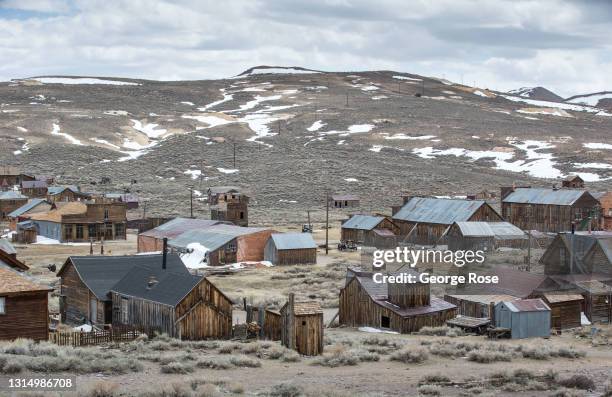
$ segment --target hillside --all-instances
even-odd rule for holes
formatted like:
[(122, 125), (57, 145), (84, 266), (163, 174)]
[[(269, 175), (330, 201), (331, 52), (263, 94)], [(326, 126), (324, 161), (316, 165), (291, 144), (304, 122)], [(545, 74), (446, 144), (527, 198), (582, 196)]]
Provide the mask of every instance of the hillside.
[[(59, 183), (81, 183), (86, 190), (113, 190), (129, 188), (149, 200), (148, 214), (189, 214), (189, 185), (201, 193), (210, 185), (236, 184), (247, 188), (254, 197), (252, 219), (259, 223), (303, 221), (306, 209), (323, 210), (325, 190), (361, 194), (363, 210), (389, 211), (389, 206), (398, 202), (401, 193), (447, 195), (463, 195), (485, 189), (497, 191), (500, 184), (524, 183), (547, 186), (569, 173), (579, 173), (595, 190), (612, 187), (612, 148), (610, 137), (612, 114), (602, 109), (576, 104), (541, 100), (465, 86), (440, 79), (389, 71), (326, 73), (299, 68), (255, 67), (232, 79), (168, 82), (99, 77), (43, 77), (0, 83), (1, 108), (0, 136), (3, 142), (0, 158), (3, 164), (19, 165), (31, 172), (56, 175)], [(196, 215), (208, 215), (204, 203), (196, 202)], [(100, 185), (101, 177), (110, 177), (110, 184)]]

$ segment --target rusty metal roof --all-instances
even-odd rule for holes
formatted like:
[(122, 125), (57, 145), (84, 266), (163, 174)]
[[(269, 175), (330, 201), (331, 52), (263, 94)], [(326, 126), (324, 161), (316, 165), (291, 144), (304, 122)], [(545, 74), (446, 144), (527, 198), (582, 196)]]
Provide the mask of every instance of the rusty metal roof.
[(470, 237), (493, 237), (497, 239), (525, 239), (529, 237), (519, 228), (508, 222), (469, 222), (456, 222), (463, 236)]
[(577, 294), (564, 294), (548, 293), (543, 295), (543, 296), (547, 302), (552, 304), (557, 303), (575, 301), (580, 301), (584, 299), (581, 295)]
[(480, 200), (448, 199), (444, 198), (417, 197), (412, 197), (393, 217), (393, 219), (421, 223), (431, 223), (449, 225), (455, 222), (462, 221), (468, 221), (472, 216), (481, 206), (486, 205), (486, 201)]
[(511, 301), (503, 302), (506, 307), (515, 312), (527, 312), (546, 311), (550, 311), (550, 309), (543, 300), (538, 298), (539, 299), (523, 299)]
[(370, 230), (374, 229), (378, 225), (386, 218), (381, 216), (359, 215), (354, 215), (343, 223), (341, 227), (344, 229)]
[(536, 204), (553, 205), (572, 205), (585, 194), (591, 196), (590, 193), (584, 190), (569, 189), (525, 188), (516, 188), (515, 191), (507, 195), (502, 202), (513, 203)]

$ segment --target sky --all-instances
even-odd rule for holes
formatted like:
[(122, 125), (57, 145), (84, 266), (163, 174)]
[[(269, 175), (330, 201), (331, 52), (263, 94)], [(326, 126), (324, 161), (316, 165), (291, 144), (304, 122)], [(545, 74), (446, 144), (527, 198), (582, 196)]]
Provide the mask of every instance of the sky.
[(456, 82), (503, 91), (525, 86), (543, 86), (564, 97), (612, 89), (612, 1), (602, 0), (369, 0), (186, 0), (164, 1), (140, 0), (0, 0), (0, 80), (46, 75), (70, 75), (141, 78), (159, 80), (193, 80), (231, 77), (255, 65), (298, 66), (327, 71), (391, 70), (445, 78)]

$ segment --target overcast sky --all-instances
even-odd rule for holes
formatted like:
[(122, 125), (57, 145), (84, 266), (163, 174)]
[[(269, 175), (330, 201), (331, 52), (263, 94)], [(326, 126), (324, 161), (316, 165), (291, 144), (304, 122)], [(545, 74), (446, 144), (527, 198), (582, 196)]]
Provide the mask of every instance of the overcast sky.
[(542, 0), (538, 1), (466, 0), (201, 0), (156, 1), (150, 0), (0, 0), (0, 80), (41, 75), (60, 75), (116, 76), (168, 80), (208, 79), (233, 76), (252, 66), (264, 64), (288, 66), (292, 65), (332, 71), (392, 70), (446, 78), (455, 81), (501, 90), (541, 84), (563, 96), (612, 89), (612, 0)]

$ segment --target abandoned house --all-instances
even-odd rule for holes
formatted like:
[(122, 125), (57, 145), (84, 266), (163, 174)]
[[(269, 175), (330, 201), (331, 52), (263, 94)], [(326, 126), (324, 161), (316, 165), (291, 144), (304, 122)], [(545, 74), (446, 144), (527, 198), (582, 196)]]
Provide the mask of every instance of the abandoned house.
[(540, 298), (551, 308), (551, 327), (555, 330), (562, 330), (582, 327), (581, 326), (581, 321), (582, 303), (584, 299), (582, 295), (578, 294), (544, 293)]
[(27, 216), (31, 214), (47, 212), (51, 210), (52, 205), (44, 199), (35, 198), (20, 207), (9, 213), (7, 217), (9, 222), (9, 229), (15, 231), (17, 228), (17, 223), (27, 219)]
[(163, 241), (164, 237), (170, 240), (190, 230), (203, 230), (215, 225), (223, 223), (223, 222), (202, 219), (182, 218), (178, 217), (166, 222), (152, 229), (143, 232), (138, 235), (137, 246), (137, 252), (157, 252), (162, 250)]
[(505, 220), (524, 230), (537, 230), (543, 232), (560, 232), (572, 230), (572, 223), (577, 230), (596, 230), (599, 226), (599, 202), (587, 191), (574, 189), (536, 188), (517, 188), (513, 190), (511, 188), (502, 199), (502, 215)]
[(49, 321), (48, 302), (48, 295), (52, 288), (35, 283), (26, 276), (10, 268), (0, 266), (0, 340), (10, 340), (20, 338), (26, 338), (41, 341), (48, 340)]
[(130, 326), (141, 329), (149, 335), (163, 333), (175, 338), (187, 340), (199, 340), (208, 338), (229, 339), (232, 334), (232, 301), (209, 281), (206, 277), (193, 275), (183, 271), (177, 272), (164, 269), (158, 262), (156, 266), (133, 266), (110, 290), (112, 301), (112, 323)]
[(478, 295), (460, 294), (448, 294), (444, 296), (444, 300), (456, 306), (457, 306), (457, 315), (473, 317), (474, 318), (487, 318), (492, 319), (494, 314), (493, 312), (495, 303), (496, 304), (503, 301), (512, 301), (520, 298), (509, 295), (499, 294), (501, 295), (489, 294)]
[(79, 187), (75, 186), (49, 186), (47, 194), (47, 200), (53, 203), (58, 202), (66, 202), (81, 201), (86, 200), (90, 198), (90, 194), (81, 192)]
[(237, 226), (248, 227), (248, 211), (249, 197), (246, 195), (239, 192), (233, 192), (215, 195), (215, 199), (216, 204), (210, 205), (211, 215), (211, 220), (223, 221), (230, 222)]
[(576, 233), (561, 233), (557, 234), (553, 241), (548, 247), (540, 259), (540, 263), (544, 265), (544, 273), (548, 275), (579, 274), (589, 274), (598, 273), (607, 274), (612, 278), (612, 232), (578, 232)]
[(210, 187), (207, 191), (207, 200), (209, 205), (216, 205), (227, 200), (232, 198), (232, 196), (241, 194), (241, 190), (239, 187), (231, 186), (217, 186), (215, 187)]
[(31, 198), (46, 198), (48, 189), (47, 182), (42, 180), (36, 180), (32, 181), (23, 181), (21, 184), (21, 193)]
[(50, 212), (31, 214), (27, 216), (35, 225), (39, 235), (62, 242), (84, 242), (93, 240), (113, 240), (126, 239), (126, 207), (124, 203), (112, 202), (102, 199), (97, 199), (84, 202), (55, 202)]
[(399, 228), (390, 218), (382, 216), (360, 215), (354, 215), (342, 223), (341, 228), (341, 241), (351, 241), (368, 246), (379, 248), (391, 248), (397, 246), (397, 236), (399, 232)]
[(462, 250), (470, 250), (475, 251), (480, 250), (490, 252), (502, 247), (513, 248), (526, 248), (529, 243), (529, 237), (525, 232), (508, 222), (455, 222), (447, 233), (448, 249), (453, 251)]
[(288, 302), (280, 309), (281, 325), (281, 343), (286, 347), (295, 350), (302, 355), (313, 356), (322, 354), (324, 346), (324, 326), (323, 311), (318, 302), (313, 301), (303, 302), (295, 302), (294, 294), (290, 294)]
[(580, 176), (576, 175), (570, 175), (563, 179), (562, 183), (562, 187), (565, 188), (584, 189), (585, 185), (584, 186), (584, 181)]
[(257, 261), (263, 261), (265, 246), (271, 234), (276, 232), (274, 230), (265, 228), (241, 227), (233, 225), (220, 224), (211, 226), (205, 229), (191, 230), (183, 233), (174, 238), (170, 239), (168, 243), (171, 249), (181, 254), (183, 259), (188, 267), (196, 269), (205, 266), (219, 266), (238, 262)]
[(19, 169), (11, 166), (0, 166), (0, 184), (3, 188), (11, 188), (15, 186), (20, 186), (23, 181), (30, 181), (35, 180), (34, 176), (22, 173)]
[[(346, 285), (341, 289), (339, 297), (339, 324), (354, 327), (367, 326), (391, 330), (402, 333), (418, 332), (423, 326), (443, 326), (446, 321), (456, 316), (456, 306), (443, 300), (430, 295), (430, 287), (428, 283), (376, 283), (373, 279), (374, 273), (350, 268), (347, 271)], [(418, 272), (408, 268), (406, 272), (418, 277)]]
[(350, 194), (334, 194), (329, 196), (329, 203), (331, 207), (336, 208), (355, 208), (359, 207), (360, 203), (360, 199), (358, 196)]
[(311, 233), (276, 233), (271, 235), (266, 244), (264, 252), (264, 260), (268, 261), (275, 265), (315, 264), (317, 260), (317, 246), (313, 238)]
[(19, 208), (24, 205), (28, 202), (28, 197), (23, 195), (16, 191), (4, 191), (0, 193), (0, 221), (8, 221), (8, 214)]
[(495, 305), (494, 323), (496, 327), (505, 328), (510, 329), (511, 339), (516, 339), (536, 337), (546, 337), (550, 336), (551, 326), (551, 309), (540, 299), (519, 299), (521, 300), (505, 301), (500, 302)]
[[(149, 255), (116, 256), (72, 256), (68, 258), (57, 274), (60, 279), (60, 313), (62, 322), (71, 325), (80, 325), (85, 323), (98, 324), (112, 324), (112, 298), (108, 292), (135, 267), (154, 268), (163, 269), (163, 254), (153, 254)], [(176, 274), (191, 275), (177, 254), (167, 254), (166, 259), (166, 271)]]
[(608, 192), (595, 192), (591, 194), (598, 200), (600, 205), (601, 223), (600, 229), (607, 231), (612, 231), (612, 191)]
[(447, 233), (454, 222), (479, 221), (499, 222), (503, 220), (499, 214), (488, 204), (484, 201), (480, 200), (449, 199), (443, 198), (418, 197), (406, 197), (404, 205), (395, 212), (392, 217), (393, 222), (399, 226), (401, 237), (405, 242), (426, 245), (442, 244), (446, 242)]
[(103, 197), (114, 201), (121, 202), (126, 204), (128, 210), (135, 209), (139, 209), (139, 201), (138, 197), (132, 194), (128, 193), (104, 193)]

